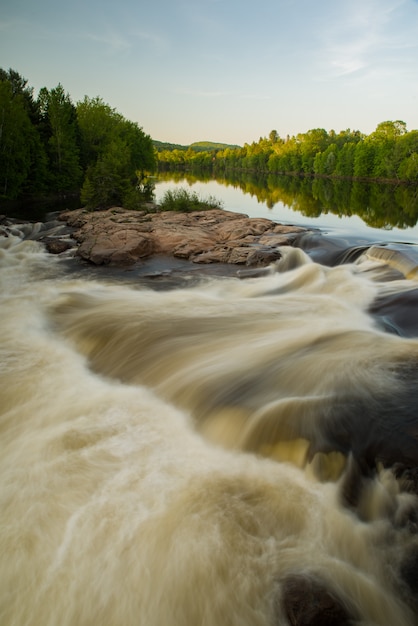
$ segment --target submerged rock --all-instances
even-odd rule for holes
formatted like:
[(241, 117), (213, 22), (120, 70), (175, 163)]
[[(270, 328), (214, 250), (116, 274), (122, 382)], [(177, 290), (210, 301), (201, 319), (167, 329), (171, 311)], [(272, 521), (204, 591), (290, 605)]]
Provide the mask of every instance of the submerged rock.
[(280, 257), (278, 246), (291, 245), (298, 234), (307, 230), (297, 226), (282, 225), (264, 218), (250, 218), (243, 214), (216, 209), (188, 213), (131, 211), (118, 207), (91, 213), (83, 209), (62, 213), (59, 218), (74, 229), (73, 236), (79, 244), (78, 255), (96, 265), (131, 265), (142, 259), (155, 254), (162, 254), (186, 259), (196, 263), (228, 263), (259, 267), (265, 266)]

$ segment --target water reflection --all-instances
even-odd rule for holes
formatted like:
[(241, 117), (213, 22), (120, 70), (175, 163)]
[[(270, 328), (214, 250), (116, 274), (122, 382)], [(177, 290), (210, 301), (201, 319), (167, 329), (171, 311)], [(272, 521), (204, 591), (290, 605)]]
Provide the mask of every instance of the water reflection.
[(238, 188), (245, 194), (249, 194), (272, 209), (278, 202), (307, 218), (317, 218), (325, 214), (331, 214), (341, 217), (350, 217), (355, 215), (361, 218), (367, 226), (380, 229), (388, 229), (397, 228), (402, 229), (414, 227), (418, 221), (418, 187), (414, 185), (399, 185), (332, 179), (269, 175), (245, 172), (227, 172), (222, 176), (217, 175), (216, 179), (210, 172), (173, 172), (160, 173), (159, 180), (178, 182), (184, 181), (191, 185), (200, 182), (215, 181), (228, 187)]

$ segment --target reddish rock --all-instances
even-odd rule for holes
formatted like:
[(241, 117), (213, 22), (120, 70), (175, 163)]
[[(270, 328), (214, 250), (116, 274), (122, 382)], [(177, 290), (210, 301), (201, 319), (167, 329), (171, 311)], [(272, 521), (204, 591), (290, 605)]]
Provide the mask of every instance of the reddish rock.
[(81, 257), (97, 265), (107, 264), (114, 265), (130, 265), (154, 254), (161, 254), (187, 259), (196, 263), (227, 263), (254, 266), (265, 266), (281, 256), (276, 247), (291, 244), (298, 233), (306, 229), (294, 226), (284, 226), (263, 218), (250, 218), (242, 214), (216, 209), (188, 213), (131, 211), (116, 207), (106, 210), (91, 212), (81, 209), (61, 214), (61, 219), (75, 230), (73, 236), (79, 244), (78, 253)]
[(86, 259), (97, 265), (105, 264), (120, 265), (128, 265), (134, 263), (139, 259), (149, 256), (154, 252), (154, 243), (151, 237), (143, 234), (136, 229), (122, 228), (119, 230), (115, 229), (108, 232), (103, 232), (95, 233), (96, 236), (89, 236), (79, 245), (78, 253), (81, 257)]

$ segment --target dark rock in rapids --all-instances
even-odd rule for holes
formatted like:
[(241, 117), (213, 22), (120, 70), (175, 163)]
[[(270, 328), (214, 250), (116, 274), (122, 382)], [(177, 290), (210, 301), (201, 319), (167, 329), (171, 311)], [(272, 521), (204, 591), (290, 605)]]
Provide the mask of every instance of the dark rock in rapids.
[(60, 254), (72, 248), (73, 246), (71, 242), (67, 240), (63, 239), (46, 238), (43, 241), (45, 244), (47, 251), (51, 254)]
[(307, 575), (297, 575), (295, 574), (284, 581), (283, 592), (283, 605), (288, 619), (291, 626), (350, 626), (353, 622), (353, 616), (351, 616), (341, 600), (330, 590), (326, 587), (324, 583), (318, 581)]

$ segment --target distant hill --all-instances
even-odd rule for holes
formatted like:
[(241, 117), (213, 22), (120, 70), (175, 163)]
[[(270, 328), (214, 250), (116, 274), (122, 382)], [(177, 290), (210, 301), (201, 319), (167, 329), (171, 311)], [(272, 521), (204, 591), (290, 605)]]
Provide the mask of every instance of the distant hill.
[(224, 150), (228, 148), (232, 149), (236, 149), (242, 146), (222, 143), (218, 143), (207, 141), (201, 141), (199, 142), (195, 142), (189, 145), (191, 148), (197, 151), (204, 150), (206, 151), (211, 150)]
[(154, 146), (158, 151), (167, 150), (176, 150), (174, 149), (187, 151), (188, 147), (183, 145), (176, 144), (154, 140), (152, 140), (152, 142)]
[(167, 150), (181, 150), (186, 151), (190, 148), (197, 152), (202, 151), (219, 150), (223, 150), (229, 148), (234, 149), (239, 148), (242, 146), (229, 144), (206, 141), (195, 142), (189, 145), (172, 144), (172, 143), (157, 141), (159, 140), (153, 140), (153, 144), (158, 151)]

